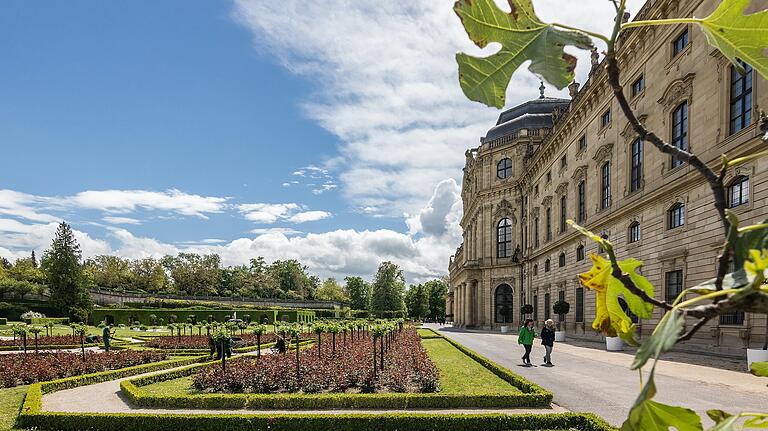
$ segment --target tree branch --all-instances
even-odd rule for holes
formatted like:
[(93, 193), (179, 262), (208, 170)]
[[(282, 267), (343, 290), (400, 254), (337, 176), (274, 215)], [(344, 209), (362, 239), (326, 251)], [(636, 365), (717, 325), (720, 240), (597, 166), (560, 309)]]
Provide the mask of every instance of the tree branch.
[(692, 328), (685, 333), (679, 336), (676, 342), (677, 343), (689, 340), (693, 335), (707, 323), (710, 319), (710, 317), (703, 317), (695, 323)]

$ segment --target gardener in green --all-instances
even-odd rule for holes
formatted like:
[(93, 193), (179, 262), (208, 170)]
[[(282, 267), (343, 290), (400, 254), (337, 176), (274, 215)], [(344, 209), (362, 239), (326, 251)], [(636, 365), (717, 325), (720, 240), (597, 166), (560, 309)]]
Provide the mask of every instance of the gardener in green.
[(533, 326), (533, 320), (529, 319), (526, 319), (525, 324), (519, 329), (518, 343), (523, 345), (525, 349), (525, 353), (522, 357), (523, 363), (528, 366), (531, 366), (530, 355), (534, 339), (536, 336), (535, 330)]
[(112, 324), (108, 324), (110, 325), (106, 325), (103, 329), (102, 336), (105, 350), (108, 351), (110, 350), (111, 342), (111, 338), (112, 334), (111, 330), (112, 328)]

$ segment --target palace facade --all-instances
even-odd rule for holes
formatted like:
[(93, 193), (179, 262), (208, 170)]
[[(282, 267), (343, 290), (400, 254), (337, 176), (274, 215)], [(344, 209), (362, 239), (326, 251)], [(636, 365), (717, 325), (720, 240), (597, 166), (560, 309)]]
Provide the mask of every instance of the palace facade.
[[(569, 100), (543, 96), (504, 111), (477, 147), (467, 150), (463, 178), (463, 242), (449, 262), (450, 282), (447, 313), (456, 326), (495, 329), (505, 325), (518, 326), (525, 317), (532, 317), (539, 327), (547, 317), (561, 322), (571, 336), (598, 337), (590, 327), (595, 314), (595, 294), (581, 286), (576, 275), (591, 268), (589, 253), (598, 253), (598, 246), (565, 225), (570, 218), (612, 241), (619, 259), (634, 257), (644, 262), (641, 272), (655, 286), (657, 298), (674, 298), (680, 291), (714, 277), (716, 259), (724, 238), (708, 184), (687, 164), (681, 163), (637, 138), (612, 95), (604, 68), (594, 58), (592, 71), (585, 85), (571, 84)], [(641, 121), (669, 143), (690, 150), (711, 166), (717, 166), (721, 153), (733, 158), (766, 149), (760, 138), (758, 111), (768, 103), (768, 83), (748, 67), (744, 77), (718, 52), (707, 44), (704, 34), (694, 25), (637, 28), (622, 37), (618, 51), (626, 95)], [(727, 171), (728, 205), (745, 225), (768, 219), (768, 159), (762, 158)], [(733, 313), (711, 321), (686, 345), (726, 353), (761, 345), (766, 335), (766, 315)], [(715, 10), (716, 0), (648, 0), (636, 19), (705, 16)], [(662, 314), (656, 309), (653, 319), (639, 322), (640, 336), (648, 335)], [(556, 317), (551, 306), (561, 298), (571, 305), (569, 314)], [(533, 315), (521, 316), (521, 304), (533, 304)]]

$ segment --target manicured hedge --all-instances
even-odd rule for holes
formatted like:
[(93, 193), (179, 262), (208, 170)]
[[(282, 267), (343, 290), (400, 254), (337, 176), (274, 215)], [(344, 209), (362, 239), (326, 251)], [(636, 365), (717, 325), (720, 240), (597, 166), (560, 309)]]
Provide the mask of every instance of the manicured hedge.
[[(80, 344), (64, 345), (43, 345), (38, 345), (38, 350), (51, 350), (74, 349), (80, 349), (82, 347)], [(24, 350), (21, 344), (17, 345), (9, 346), (0, 346), (0, 351), (9, 351)], [(34, 338), (28, 336), (27, 343), (27, 351), (34, 351), (35, 348), (34, 343)], [(96, 347), (100, 345), (91, 343), (91, 344), (85, 343), (83, 347)]]
[(0, 318), (0, 325), (7, 325), (7, 318)]
[(500, 414), (427, 414), (401, 413), (379, 414), (163, 414), (130, 414), (41, 412), (42, 392), (39, 383), (30, 386), (17, 421), (17, 427), (46, 430), (73, 431), (77, 430), (110, 431), (117, 429), (124, 431), (147, 431), (175, 429), (186, 429), (200, 431), (240, 431), (244, 429), (262, 431), (357, 431), (363, 429), (382, 431), (430, 431), (450, 429), (459, 429), (465, 431), (540, 430), (613, 431), (610, 425), (594, 415), (573, 413), (510, 415)]
[(114, 324), (131, 324), (137, 320), (142, 324), (149, 325), (153, 324), (150, 320), (150, 315), (155, 315), (158, 320), (162, 318), (166, 324), (170, 322), (170, 316), (174, 314), (177, 318), (176, 322), (187, 322), (187, 318), (191, 316), (198, 322), (207, 322), (209, 314), (216, 321), (220, 322), (232, 317), (236, 311), (238, 318), (242, 318), (245, 315), (250, 315), (252, 321), (257, 322), (261, 322), (266, 317), (269, 323), (273, 323), (277, 319), (278, 311), (274, 310), (236, 309), (170, 309), (166, 308), (162, 309), (153, 309), (145, 308), (141, 309), (129, 308), (98, 308), (93, 310), (92, 315), (93, 323), (97, 324), (99, 322), (108, 320), (106, 316), (111, 316)]
[(61, 325), (65, 325), (69, 323), (69, 318), (64, 317), (58, 318), (47, 317), (43, 318), (36, 318), (26, 319), (27, 323), (35, 325), (44, 325), (48, 323), (52, 323)]

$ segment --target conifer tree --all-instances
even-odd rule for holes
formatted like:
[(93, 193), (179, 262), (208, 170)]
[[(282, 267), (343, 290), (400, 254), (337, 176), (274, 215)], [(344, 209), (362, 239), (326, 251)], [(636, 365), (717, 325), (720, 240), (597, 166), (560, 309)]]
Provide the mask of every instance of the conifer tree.
[(87, 289), (87, 280), (81, 267), (81, 251), (70, 226), (63, 221), (58, 227), (50, 248), (44, 252), (41, 266), (46, 277), (50, 292), (50, 302), (58, 309), (76, 321), (85, 321), (93, 305)]

